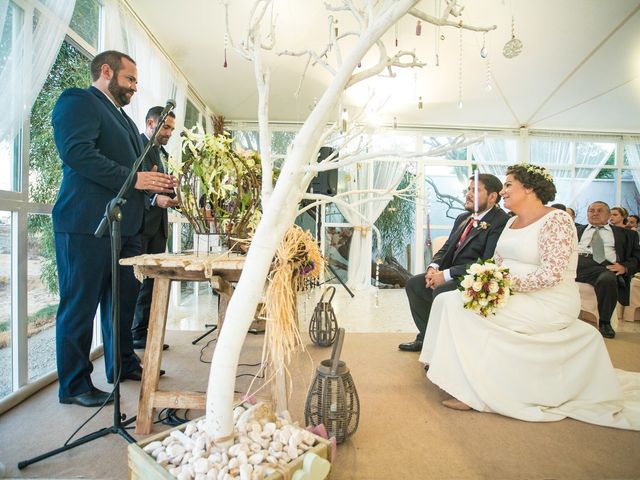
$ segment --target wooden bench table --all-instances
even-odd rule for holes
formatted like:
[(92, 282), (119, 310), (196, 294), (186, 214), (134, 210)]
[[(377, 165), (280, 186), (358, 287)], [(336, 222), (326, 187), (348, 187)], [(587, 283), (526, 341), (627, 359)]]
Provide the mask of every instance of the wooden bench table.
[(223, 254), (160, 254), (144, 255), (122, 259), (119, 264), (133, 266), (136, 277), (140, 280), (144, 278), (153, 278), (154, 282), (146, 348), (144, 356), (143, 369), (135, 433), (140, 434), (147, 434), (151, 433), (154, 408), (194, 409), (205, 409), (206, 393), (183, 391), (162, 391), (158, 389), (159, 377), (167, 317), (171, 281), (208, 281), (219, 296), (218, 329), (221, 329), (227, 306), (234, 289), (230, 282), (238, 282), (245, 260), (244, 256), (226, 253)]

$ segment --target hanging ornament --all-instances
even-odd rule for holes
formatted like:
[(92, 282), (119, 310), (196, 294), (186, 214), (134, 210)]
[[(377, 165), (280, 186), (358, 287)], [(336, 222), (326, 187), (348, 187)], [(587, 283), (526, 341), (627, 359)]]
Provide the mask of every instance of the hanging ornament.
[(343, 132), (347, 130), (348, 118), (348, 112), (346, 108), (343, 108), (341, 118), (342, 123), (341, 124), (342, 130)]
[(511, 39), (504, 45), (503, 49), (503, 53), (504, 57), (509, 58), (513, 58), (517, 56), (521, 53), (523, 46), (522, 42), (516, 38), (515, 33), (515, 25), (514, 18), (512, 15), (512, 35)]
[(393, 129), (397, 129), (397, 117), (394, 116), (393, 119)]
[(480, 55), (483, 59), (487, 58), (488, 54), (488, 52), (486, 46), (486, 32), (483, 32), (483, 45), (480, 51)]
[(458, 108), (460, 109), (462, 108), (463, 86), (463, 29), (459, 27), (459, 54), (458, 77)]
[(337, 38), (339, 34), (339, 32), (337, 24), (338, 24), (338, 20), (336, 19), (334, 23), (334, 28), (335, 38)]
[(379, 280), (379, 272), (380, 266), (383, 262), (383, 260), (379, 257), (377, 258), (376, 259), (376, 276), (375, 283), (376, 281), (375, 302), (375, 307), (379, 307), (379, 300), (378, 296), (380, 283)]
[(442, 34), (440, 36), (440, 40), (443, 41), (444, 41), (446, 37), (444, 36), (446, 35)]
[(420, 36), (421, 34), (422, 28), (421, 21), (417, 19), (416, 30), (415, 29), (416, 36)]
[(395, 46), (398, 47), (398, 24), (396, 21), (395, 28)]
[(226, 68), (228, 67), (227, 56), (227, 50), (229, 43), (229, 38), (228, 33), (225, 32), (224, 39), (224, 60), (223, 67)]
[(486, 64), (486, 69), (485, 80), (486, 82), (485, 89), (489, 93), (492, 89), (492, 76), (491, 67), (490, 63), (488, 59), (485, 60)]
[(357, 67), (360, 68), (361, 68), (361, 62), (358, 62), (358, 63)]
[(423, 103), (422, 96), (419, 96), (418, 99), (418, 109), (423, 109)]

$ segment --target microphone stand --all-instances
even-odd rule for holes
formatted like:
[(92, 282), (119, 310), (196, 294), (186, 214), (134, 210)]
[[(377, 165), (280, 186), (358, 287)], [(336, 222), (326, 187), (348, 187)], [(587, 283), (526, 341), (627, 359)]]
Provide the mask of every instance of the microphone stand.
[(161, 115), (154, 131), (147, 145), (142, 153), (135, 161), (128, 176), (117, 195), (107, 204), (105, 214), (94, 234), (98, 239), (103, 236), (108, 226), (110, 226), (111, 238), (111, 270), (112, 278), (111, 287), (112, 357), (114, 386), (111, 395), (114, 401), (113, 424), (86, 435), (72, 442), (33, 458), (18, 463), (18, 469), (22, 469), (29, 465), (76, 447), (111, 433), (118, 434), (130, 443), (134, 443), (135, 439), (127, 432), (125, 427), (136, 420), (136, 416), (127, 419), (126, 414), (122, 414), (120, 408), (120, 380), (121, 376), (120, 345), (120, 302), (118, 296), (120, 280), (119, 275), (119, 259), (121, 251), (121, 233), (120, 222), (122, 218), (121, 208), (126, 202), (124, 196), (134, 184), (134, 180), (139, 167), (152, 146), (160, 128), (164, 123), (170, 111), (176, 106), (168, 103)]

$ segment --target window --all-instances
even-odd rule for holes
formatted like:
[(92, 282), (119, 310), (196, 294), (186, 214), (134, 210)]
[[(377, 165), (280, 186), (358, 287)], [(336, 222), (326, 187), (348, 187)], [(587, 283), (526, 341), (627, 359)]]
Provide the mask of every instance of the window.
[(196, 106), (187, 98), (187, 102), (184, 122), (184, 126), (186, 129), (190, 129), (194, 127), (197, 123), (202, 123), (200, 119), (200, 113)]
[(100, 5), (96, 0), (76, 0), (76, 2), (70, 24), (71, 29), (75, 31), (84, 40), (91, 46), (96, 49), (98, 48), (99, 35)]
[(11, 212), (5, 211), (0, 211), (0, 399), (12, 392), (12, 297), (11, 293), (12, 285), (12, 219)]

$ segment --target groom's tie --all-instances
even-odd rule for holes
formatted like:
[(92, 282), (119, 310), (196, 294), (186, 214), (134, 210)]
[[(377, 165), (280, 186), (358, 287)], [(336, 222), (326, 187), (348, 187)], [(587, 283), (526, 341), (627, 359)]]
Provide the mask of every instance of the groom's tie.
[(590, 245), (591, 246), (593, 259), (595, 262), (600, 263), (604, 262), (606, 258), (605, 257), (604, 243), (602, 238), (600, 234), (600, 229), (604, 227), (594, 227), (595, 229)]
[(470, 216), (466, 227), (462, 233), (456, 245), (456, 250), (461, 246), (468, 235), (473, 226), (474, 221), (474, 217)]

